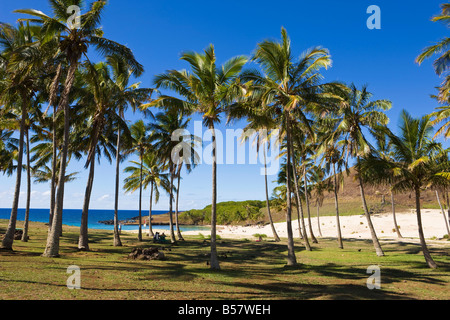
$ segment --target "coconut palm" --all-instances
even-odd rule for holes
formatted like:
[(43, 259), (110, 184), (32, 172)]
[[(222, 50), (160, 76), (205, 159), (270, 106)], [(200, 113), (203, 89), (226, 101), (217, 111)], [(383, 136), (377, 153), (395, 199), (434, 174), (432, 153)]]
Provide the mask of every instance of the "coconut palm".
[(179, 176), (183, 159), (187, 154), (179, 153), (184, 151), (182, 146), (179, 141), (175, 141), (172, 138), (174, 133), (179, 132), (186, 129), (190, 120), (189, 118), (185, 118), (182, 113), (177, 113), (173, 110), (165, 113), (159, 113), (155, 115), (156, 122), (149, 124), (149, 128), (151, 131), (150, 138), (153, 143), (153, 147), (156, 151), (165, 168), (169, 173), (169, 186), (168, 190), (169, 194), (169, 216), (170, 234), (171, 242), (176, 242), (176, 239), (173, 226), (173, 218), (174, 184), (174, 180)]
[[(124, 113), (129, 105), (134, 112), (138, 109), (142, 103), (149, 99), (153, 90), (145, 88), (139, 88), (139, 83), (129, 84), (133, 71), (132, 67), (129, 65), (129, 61), (122, 56), (115, 54), (106, 57), (107, 63), (111, 70), (111, 77), (114, 87), (112, 99), (115, 103), (117, 110), (118, 119), (117, 124), (116, 166), (115, 194), (114, 215), (114, 246), (121, 246), (122, 244), (120, 239), (119, 230), (118, 208), (119, 200), (119, 186), (120, 162), (124, 160), (125, 154), (122, 155), (121, 148), (127, 149), (126, 142), (131, 140), (128, 125), (123, 125)], [(148, 115), (153, 116), (150, 111), (145, 111)], [(121, 137), (125, 134), (125, 139)], [(150, 234), (151, 232), (151, 225), (150, 223)]]
[[(416, 58), (416, 62), (420, 64), (425, 60), (435, 55), (440, 55), (434, 62), (433, 66), (437, 75), (445, 78), (439, 89), (439, 94), (438, 99), (442, 102), (446, 101), (450, 98), (449, 94), (450, 84), (450, 76), (449, 72), (450, 65), (449, 58), (450, 52), (449, 48), (450, 42), (450, 38), (446, 37), (441, 40), (435, 44), (427, 47), (423, 50), (421, 54)], [(441, 5), (441, 13), (430, 20), (436, 22), (440, 22), (444, 24), (447, 28), (450, 26), (450, 4), (446, 3)]]
[(325, 168), (316, 165), (311, 168), (311, 186), (313, 193), (315, 197), (315, 203), (317, 211), (317, 223), (319, 235), (321, 237), (323, 236), (321, 231), (320, 222), (320, 208), (323, 204), (325, 197), (325, 193), (333, 191), (333, 185), (329, 179), (326, 179), (326, 172)]
[[(25, 9), (17, 10), (14, 12), (34, 16), (30, 19), (22, 19), (41, 26), (43, 33), (47, 35), (47, 38), (52, 38), (56, 35), (59, 39), (59, 49), (65, 56), (68, 67), (63, 90), (60, 97), (58, 109), (63, 110), (64, 116), (64, 132), (61, 167), (59, 173), (60, 175), (56, 198), (56, 206), (53, 225), (59, 225), (62, 220), (62, 216), (64, 188), (64, 178), (67, 159), (69, 140), (69, 131), (71, 122), (69, 110), (69, 95), (72, 89), (74, 83), (76, 70), (77, 70), (82, 56), (86, 57), (89, 47), (92, 46), (101, 54), (108, 55), (116, 53), (127, 58), (133, 68), (134, 73), (138, 75), (143, 72), (143, 67), (136, 60), (131, 50), (125, 46), (103, 37), (103, 31), (99, 28), (102, 14), (106, 5), (106, 1), (96, 1), (91, 3), (87, 12), (81, 15), (79, 25), (69, 25), (67, 22), (73, 13), (67, 12), (67, 8), (72, 5), (83, 7), (83, 0), (61, 0), (59, 1), (50, 1), (50, 5), (52, 9), (54, 17), (50, 17), (41, 11), (33, 9)], [(59, 257), (59, 239), (60, 231), (53, 227), (48, 236), (47, 243), (43, 256), (48, 257)]]
[[(157, 204), (159, 200), (160, 192), (159, 188), (161, 187), (169, 193), (169, 183), (168, 174), (162, 172), (162, 163), (159, 159), (154, 151), (149, 152), (145, 153), (142, 164), (142, 187), (145, 191), (150, 184), (149, 221), (148, 219), (149, 227), (149, 237), (153, 237), (154, 235), (152, 228), (152, 213), (153, 195), (155, 204)], [(136, 161), (130, 161), (131, 165), (125, 168), (124, 172), (131, 174), (124, 180), (124, 188), (126, 192), (135, 192), (140, 188), (141, 180), (140, 182), (141, 172), (141, 163)]]
[(34, 92), (38, 90), (37, 81), (42, 63), (43, 56), (37, 45), (33, 46), (39, 35), (39, 29), (21, 23), (18, 28), (5, 24), (0, 24), (0, 43), (1, 57), (0, 69), (3, 76), (0, 80), (0, 105), (4, 105), (4, 109), (14, 110), (20, 114), (19, 121), (19, 137), (15, 188), (10, 219), (6, 233), (2, 241), (1, 248), (8, 250), (12, 250), (17, 219), (17, 213), (21, 183), (21, 178), (23, 162), (24, 144), (24, 139), (26, 128), (27, 115), (31, 105), (30, 101), (34, 94)]
[[(296, 163), (293, 147), (292, 131), (293, 126), (296, 121), (301, 125), (303, 130), (313, 133), (307, 114), (317, 114), (327, 108), (330, 99), (334, 98), (329, 89), (337, 84), (321, 84), (322, 77), (319, 71), (323, 68), (331, 67), (331, 60), (328, 50), (318, 47), (308, 50), (296, 61), (292, 55), (290, 40), (285, 29), (282, 28), (281, 33), (282, 37), (281, 41), (265, 40), (258, 44), (252, 59), (261, 67), (263, 74), (253, 70), (243, 73), (241, 80), (246, 83), (251, 81), (251, 94), (259, 100), (259, 105), (264, 109), (274, 109), (281, 132), (281, 138), (287, 140), (286, 152), (287, 166), (289, 167)], [(287, 265), (296, 265), (296, 260), (292, 233), (291, 220), (292, 203), (291, 198), (291, 183), (292, 177), (296, 183), (294, 192), (299, 190), (297, 178), (291, 176), (291, 170), (287, 170), (287, 205), (286, 216), (288, 243), (288, 250)], [(300, 206), (300, 200), (297, 191), (296, 194), (297, 201)]]
[[(376, 139), (376, 147), (375, 151), (379, 157), (390, 160), (394, 157), (394, 153), (388, 137), (385, 133), (385, 128), (376, 128), (371, 132)], [(391, 205), (393, 217), (394, 226), (394, 230), (396, 231), (398, 238), (403, 238), (400, 231), (396, 218), (395, 201), (394, 191), (392, 189), (392, 185), (390, 182), (389, 186), (391, 198)], [(394, 172), (392, 170), (387, 176), (392, 180), (394, 180)], [(367, 179), (368, 184), (375, 181)]]
[(216, 140), (215, 125), (220, 122), (221, 114), (227, 111), (229, 104), (237, 94), (242, 94), (239, 87), (235, 85), (235, 81), (248, 59), (242, 55), (226, 61), (220, 68), (216, 64), (216, 57), (214, 47), (210, 44), (203, 53), (191, 52), (185, 52), (181, 55), (181, 59), (189, 63), (192, 71), (178, 71), (172, 70), (156, 76), (154, 82), (157, 88), (172, 90), (181, 97), (161, 95), (151, 105), (180, 111), (189, 114), (199, 112), (203, 117), (203, 123), (210, 131), (212, 135), (212, 198), (211, 221), (211, 252), (210, 269), (220, 269), (217, 252), (216, 231), (217, 175)]
[(266, 113), (260, 108), (258, 104), (251, 104), (252, 100), (244, 100), (244, 103), (238, 103), (230, 108), (229, 118), (228, 122), (245, 117), (249, 123), (244, 129), (241, 138), (243, 143), (251, 138), (248, 133), (249, 132), (255, 131), (254, 137), (254, 142), (256, 145), (256, 150), (259, 155), (260, 151), (262, 148), (264, 167), (265, 186), (266, 206), (267, 212), (273, 236), (276, 242), (281, 241), (275, 229), (271, 212), (268, 188), (267, 154), (267, 153), (271, 148), (271, 138), (279, 132), (275, 130), (276, 124), (274, 120), (274, 116)]
[(357, 163), (356, 167), (362, 203), (375, 250), (378, 256), (385, 256), (375, 232), (366, 201), (362, 173), (359, 169), (359, 164), (361, 157), (370, 153), (373, 148), (366, 138), (363, 128), (373, 128), (379, 126), (387, 125), (389, 120), (384, 111), (391, 109), (391, 102), (387, 100), (371, 100), (373, 95), (368, 91), (365, 85), (359, 91), (353, 83), (344, 95), (344, 101), (340, 106), (338, 113), (339, 122), (332, 138), (335, 139), (341, 135), (345, 148), (345, 157), (351, 156), (356, 159)]
[(143, 165), (144, 159), (146, 154), (152, 150), (154, 150), (151, 144), (149, 137), (149, 131), (143, 120), (138, 120), (130, 127), (130, 131), (132, 139), (132, 147), (126, 153), (134, 153), (138, 156), (139, 162), (139, 223), (138, 240), (142, 242), (142, 200), (143, 178)]
[(394, 154), (393, 159), (382, 158), (372, 154), (367, 156), (366, 161), (362, 162), (361, 167), (370, 178), (381, 183), (389, 182), (389, 175), (385, 172), (394, 172), (394, 179), (392, 186), (393, 190), (397, 192), (409, 190), (414, 192), (415, 196), (417, 221), (419, 237), (423, 254), (427, 265), (431, 268), (437, 268), (436, 264), (432, 258), (428, 249), (423, 232), (421, 212), (421, 205), (420, 198), (422, 189), (432, 183), (435, 175), (433, 167), (431, 154), (438, 150), (439, 145), (431, 141), (433, 128), (431, 122), (431, 116), (427, 115), (420, 118), (413, 118), (407, 111), (403, 110), (400, 116), (399, 134), (395, 135), (389, 130), (385, 129), (386, 133), (389, 137)]

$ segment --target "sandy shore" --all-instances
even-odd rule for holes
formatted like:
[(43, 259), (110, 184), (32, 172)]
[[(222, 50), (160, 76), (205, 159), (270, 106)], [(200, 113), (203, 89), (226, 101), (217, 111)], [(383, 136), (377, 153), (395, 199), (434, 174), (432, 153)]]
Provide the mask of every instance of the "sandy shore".
[[(363, 215), (358, 215), (354, 216), (341, 216), (340, 219), (342, 237), (350, 239), (371, 239), (370, 232), (367, 225), (367, 218)], [(254, 234), (266, 234), (270, 240), (273, 234), (270, 225), (263, 226), (217, 226), (217, 233), (221, 238), (244, 239), (255, 240)], [(446, 235), (447, 231), (441, 210), (431, 209), (422, 209), (422, 221), (424, 234), (427, 239), (439, 239)], [(375, 228), (377, 235), (380, 240), (386, 240), (397, 239), (397, 235), (394, 230), (393, 218), (391, 213), (384, 214), (376, 214), (372, 216), (372, 222)], [(400, 227), (400, 231), (405, 239), (411, 240), (418, 239), (418, 235), (417, 218), (416, 214), (411, 212), (398, 212), (396, 215), (397, 219), (397, 223)], [(319, 218), (322, 237), (326, 237), (335, 238), (337, 233), (336, 222), (336, 216), (325, 216)], [(275, 223), (275, 229), (280, 237), (287, 237), (286, 223)], [(317, 218), (315, 215), (311, 220), (313, 231), (316, 237), (320, 237), (318, 226)], [(206, 237), (211, 233), (208, 231), (184, 231), (183, 235), (195, 235), (202, 234)], [(292, 225), (295, 238), (299, 236), (299, 229), (298, 220), (293, 220)], [(308, 219), (304, 220), (309, 234), (309, 228)], [(168, 230), (159, 230), (167, 235)], [(157, 225), (153, 230), (158, 231)]]

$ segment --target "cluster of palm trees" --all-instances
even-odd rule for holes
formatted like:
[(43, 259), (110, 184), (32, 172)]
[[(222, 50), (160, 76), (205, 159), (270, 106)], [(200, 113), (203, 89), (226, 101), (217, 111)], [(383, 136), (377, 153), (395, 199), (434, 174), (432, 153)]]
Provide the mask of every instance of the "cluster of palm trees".
[[(280, 156), (283, 160), (278, 177), (277, 191), (286, 211), (287, 245), (287, 265), (297, 265), (292, 226), (292, 211), (296, 209), (302, 240), (307, 250), (312, 250), (309, 238), (315, 243), (319, 242), (312, 231), (310, 204), (315, 201), (318, 208), (327, 192), (332, 192), (335, 200), (339, 247), (343, 248), (339, 219), (338, 182), (353, 164), (360, 189), (362, 205), (372, 236), (373, 245), (378, 256), (384, 255), (371, 221), (371, 217), (365, 198), (364, 186), (368, 183), (388, 184), (393, 192), (410, 190), (415, 192), (419, 233), (424, 256), (429, 267), (437, 267), (428, 251), (421, 227), (420, 192), (425, 188), (434, 188), (448, 200), (449, 177), (450, 173), (448, 152), (432, 138), (433, 124), (445, 122), (443, 128), (448, 128), (448, 107), (442, 107), (435, 113), (416, 120), (404, 111), (401, 116), (400, 132), (397, 136), (387, 127), (389, 120), (385, 113), (392, 106), (389, 100), (375, 100), (366, 87), (359, 88), (339, 82), (324, 83), (321, 71), (333, 65), (328, 49), (317, 47), (307, 50), (297, 59), (292, 52), (290, 40), (285, 29), (281, 29), (281, 40), (266, 40), (259, 43), (251, 57), (237, 56), (217, 66), (214, 46), (210, 45), (202, 52), (183, 52), (180, 59), (189, 64), (190, 70), (171, 70), (154, 77), (154, 88), (140, 88), (138, 83), (130, 84), (132, 78), (141, 76), (144, 70), (129, 48), (104, 37), (99, 25), (106, 1), (94, 1), (80, 18), (78, 29), (67, 27), (67, 6), (75, 4), (82, 7), (82, 1), (49, 0), (54, 16), (49, 16), (38, 10), (16, 10), (33, 18), (19, 20), (18, 27), (0, 24), (0, 88), (1, 122), (0, 169), (9, 175), (16, 171), (16, 185), (9, 225), (1, 248), (12, 249), (17, 217), (22, 172), (25, 167), (29, 182), (31, 176), (51, 184), (51, 197), (48, 239), (43, 257), (57, 257), (59, 253), (65, 183), (74, 178), (65, 171), (71, 158), (83, 159), (89, 172), (85, 192), (78, 248), (89, 251), (88, 230), (88, 213), (94, 178), (96, 159), (116, 160), (114, 245), (121, 245), (118, 229), (119, 164), (131, 153), (139, 157), (124, 170), (130, 174), (123, 182), (126, 192), (139, 191), (139, 240), (142, 240), (141, 218), (143, 189), (150, 187), (149, 236), (153, 235), (151, 224), (151, 204), (159, 198), (159, 187), (169, 193), (170, 241), (176, 241), (172, 217), (174, 201), (178, 240), (183, 239), (178, 226), (178, 199), (182, 169), (191, 170), (196, 162), (183, 155), (177, 158), (172, 156), (180, 141), (171, 141), (174, 130), (187, 128), (192, 114), (201, 114), (204, 124), (212, 133), (212, 167), (211, 252), (210, 268), (220, 269), (217, 251), (216, 222), (217, 187), (216, 126), (225, 118), (228, 123), (237, 119), (247, 119), (248, 128), (279, 132)], [(125, 111), (129, 106), (150, 121), (140, 120), (130, 126), (125, 119)], [(257, 137), (258, 150), (265, 153), (271, 148), (267, 137)], [(91, 63), (88, 52), (92, 48), (105, 58), (103, 62)], [(187, 134), (181, 141), (194, 150), (197, 138)], [(268, 214), (272, 222), (266, 176), (266, 195)], [(449, 131), (442, 129), (436, 132), (449, 136)], [(18, 129), (20, 138), (13, 138), (13, 132)], [(305, 217), (309, 220), (309, 236), (306, 228)], [(251, 62), (258, 68), (244, 68)], [(155, 109), (162, 110), (155, 115), (150, 111)], [(273, 227), (274, 239), (280, 240)], [(199, 157), (193, 150), (189, 157)], [(30, 130), (36, 134), (29, 139)]]

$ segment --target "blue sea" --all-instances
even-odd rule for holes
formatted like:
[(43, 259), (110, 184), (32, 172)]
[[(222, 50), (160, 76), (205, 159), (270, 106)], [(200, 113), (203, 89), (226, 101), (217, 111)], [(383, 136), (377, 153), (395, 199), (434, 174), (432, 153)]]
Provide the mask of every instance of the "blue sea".
[[(102, 221), (112, 220), (114, 217), (114, 210), (99, 210), (89, 209), (88, 224), (89, 229), (109, 230), (113, 230), (114, 226), (112, 225), (106, 225), (99, 222)], [(81, 223), (81, 219), (82, 209), (63, 209), (63, 224), (65, 225), (79, 227)], [(30, 209), (30, 213), (29, 220), (33, 222), (38, 222), (49, 223), (49, 209)], [(118, 210), (118, 216), (120, 221), (128, 220), (139, 215), (139, 210)], [(0, 208), (0, 219), (10, 220), (11, 209), (5, 208)], [(209, 228), (194, 226), (180, 226), (181, 231), (189, 231), (204, 230)], [(25, 217), (25, 209), (18, 209), (18, 214), (17, 221), (24, 221)], [(131, 230), (138, 230), (138, 225), (122, 225), (122, 231)], [(167, 225), (154, 226), (155, 229), (169, 230), (171, 228)], [(152, 215), (166, 214), (169, 211), (161, 211), (153, 210)], [(148, 211), (142, 211), (142, 217), (148, 216)], [(21, 223), (17, 223), (17, 228), (21, 228)]]

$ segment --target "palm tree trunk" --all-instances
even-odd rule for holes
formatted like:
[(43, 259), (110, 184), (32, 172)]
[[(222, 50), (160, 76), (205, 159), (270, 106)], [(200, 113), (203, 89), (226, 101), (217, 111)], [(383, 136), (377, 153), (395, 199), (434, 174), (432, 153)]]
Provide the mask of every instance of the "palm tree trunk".
[(270, 206), (268, 188), (267, 168), (266, 155), (266, 151), (264, 145), (263, 147), (264, 162), (265, 174), (265, 186), (266, 204), (267, 210), (271, 228), (272, 230), (273, 236), (276, 242), (280, 242), (280, 239), (275, 229), (271, 213)]
[(89, 207), (92, 190), (94, 177), (95, 167), (95, 153), (90, 160), (89, 169), (89, 174), (85, 192), (84, 202), (82, 212), (78, 248), (81, 251), (89, 251), (88, 230), (88, 219)]
[(56, 197), (56, 202), (53, 217), (51, 232), (48, 234), (46, 247), (43, 256), (46, 257), (59, 257), (59, 241), (62, 230), (62, 220), (64, 196), (65, 175), (67, 160), (69, 140), (70, 119), (69, 96), (74, 81), (75, 75), (78, 65), (78, 60), (72, 61), (68, 64), (70, 65), (65, 83), (65, 87), (60, 100), (60, 106), (64, 111), (64, 137), (60, 163), (60, 167), (57, 192)]
[(318, 241), (315, 237), (312, 229), (311, 216), (310, 211), (309, 198), (308, 194), (307, 185), (306, 167), (305, 165), (303, 177), (304, 179), (304, 183), (305, 201), (307, 209), (308, 221), (309, 225), (309, 229), (311, 236), (312, 242), (314, 243), (318, 243)]
[(138, 236), (138, 240), (141, 241), (142, 241), (142, 195), (143, 167), (143, 154), (141, 154), (140, 157), (140, 173), (139, 192), (139, 216), (138, 221), (139, 225)]
[(25, 131), (26, 139), (26, 145), (27, 167), (27, 193), (26, 206), (24, 223), (23, 232), (22, 236), (21, 241), (26, 242), (28, 241), (29, 219), (30, 206), (31, 194), (31, 180), (30, 153), (29, 132), (29, 127), (26, 127)]
[[(291, 155), (292, 165), (291, 164), (292, 169), (294, 182), (295, 192), (297, 204), (297, 210), (299, 210), (300, 218), (302, 226), (303, 234), (302, 238), (303, 238), (305, 245), (306, 250), (308, 251), (312, 251), (306, 230), (306, 225), (305, 225), (303, 208), (299, 192), (299, 185), (298, 178), (295, 165), (296, 163), (293, 145), (292, 141), (291, 139), (288, 146), (291, 150), (290, 155)], [(288, 165), (287, 169), (288, 173), (290, 171)]]
[(446, 227), (447, 231), (447, 235), (450, 235), (450, 231), (447, 219), (445, 213), (444, 209), (441, 203), (438, 190), (435, 190), (437, 199), (439, 205), (444, 218), (444, 223)]
[(417, 216), (418, 226), (419, 237), (422, 249), (423, 254), (426, 262), (429, 267), (434, 269), (438, 267), (432, 258), (427, 247), (423, 231), (421, 215), (420, 200), (420, 188), (416, 187), (415, 189), (416, 207), (416, 212)]
[(178, 166), (177, 183), (177, 188), (176, 201), (175, 212), (176, 224), (177, 234), (178, 240), (184, 241), (183, 240), (185, 239), (183, 239), (179, 225), (178, 212), (179, 199), (180, 187), (180, 182), (181, 170), (182, 164)]
[(337, 228), (338, 240), (339, 248), (342, 249), (344, 248), (340, 224), (339, 207), (338, 202), (337, 181), (337, 177), (336, 172), (335, 163), (333, 163), (334, 187), (334, 194), (335, 202), (336, 218)]
[(290, 191), (291, 183), (291, 169), (290, 171), (291, 165), (291, 143), (290, 122), (288, 117), (286, 120), (287, 144), (287, 168), (286, 172), (287, 202), (286, 218), (287, 228), (287, 233), (288, 241), (287, 246), (288, 250), (287, 263), (288, 266), (293, 266), (297, 264), (294, 247), (294, 241), (292, 228), (291, 215), (292, 211), (291, 194), (291, 189)]
[(391, 189), (391, 201), (393, 216), (395, 230), (397, 234), (398, 238), (403, 238), (403, 237), (400, 232), (399, 226), (398, 226), (396, 218), (395, 205), (394, 193), (393, 193)]
[(17, 214), (19, 201), (21, 182), (21, 177), (22, 171), (24, 142), (25, 122), (27, 115), (27, 104), (28, 102), (25, 96), (22, 99), (22, 108), (20, 124), (19, 140), (19, 144), (16, 177), (16, 181), (13, 201), (11, 213), (9, 222), (7, 230), (2, 242), (1, 248), (7, 250), (12, 250), (12, 246), (14, 241), (14, 237), (16, 228), (17, 218)]
[(54, 213), (55, 207), (56, 185), (57, 163), (57, 149), (56, 126), (56, 118), (57, 108), (55, 104), (54, 109), (53, 116), (53, 126), (52, 149), (52, 168), (50, 198), (50, 205), (49, 226), (48, 231), (50, 232), (51, 231)]
[[(384, 256), (384, 253), (382, 249), (376, 234), (368, 209), (365, 197), (363, 182), (361, 177), (358, 173), (358, 177), (360, 186), (360, 192), (363, 206), (368, 225), (371, 235), (372, 240), (377, 256)], [(359, 157), (358, 159), (358, 165), (359, 163)]]
[(57, 143), (56, 122), (57, 110), (56, 99), (58, 86), (61, 73), (62, 69), (62, 63), (59, 63), (55, 76), (50, 89), (49, 108), (51, 104), (54, 107), (52, 117), (52, 172), (51, 176), (50, 205), (49, 224), (48, 228), (48, 232), (50, 232), (52, 227), (53, 216), (55, 207), (56, 183), (57, 165)]
[(120, 155), (120, 144), (121, 134), (120, 127), (117, 132), (117, 136), (116, 157), (116, 161), (115, 194), (114, 217), (114, 237), (113, 244), (115, 247), (119, 246), (123, 246), (120, 238), (119, 229), (118, 209), (119, 187), (120, 165), (121, 156)]
[(446, 193), (447, 209), (447, 215), (449, 226), (450, 224), (450, 201), (449, 192)]
[(216, 234), (217, 230), (216, 229), (217, 217), (216, 213), (217, 191), (217, 174), (216, 143), (216, 138), (215, 129), (212, 123), (209, 128), (212, 134), (212, 149), (213, 147), (212, 154), (212, 196), (211, 219), (211, 235), (210, 244), (211, 248), (210, 265), (211, 270), (219, 270), (220, 268), (217, 251)]
[(152, 180), (151, 185), (150, 199), (149, 208), (149, 237), (154, 237), (154, 234), (152, 228), (152, 209), (153, 195), (154, 183)]
[(316, 210), (317, 208), (317, 221), (319, 236), (322, 237), (323, 237), (321, 230), (320, 223), (320, 219), (319, 215), (320, 207), (319, 201), (317, 201), (316, 206), (317, 204)]
[(170, 238), (172, 243), (176, 243), (175, 233), (174, 235), (173, 216), (173, 183), (175, 172), (175, 167), (173, 163), (171, 163), (170, 168), (170, 184), (169, 201), (170, 199), (169, 208), (169, 218), (170, 234)]

